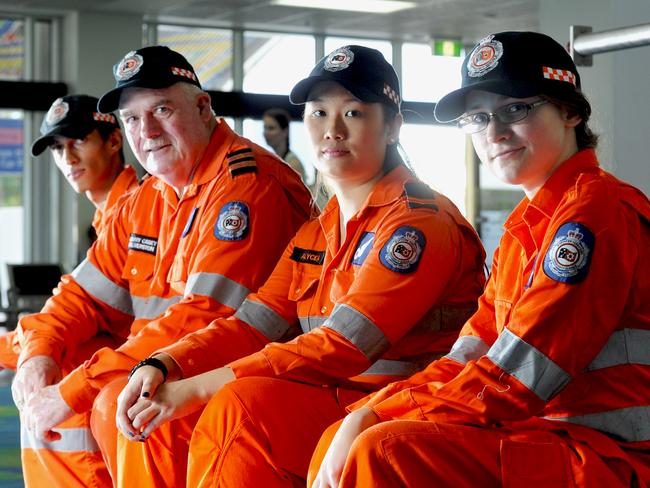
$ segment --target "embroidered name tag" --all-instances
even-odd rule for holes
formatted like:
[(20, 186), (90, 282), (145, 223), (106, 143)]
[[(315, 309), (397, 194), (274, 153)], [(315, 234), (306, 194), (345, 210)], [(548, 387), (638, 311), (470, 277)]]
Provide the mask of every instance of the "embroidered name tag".
[(316, 265), (323, 265), (325, 256), (325, 251), (319, 251), (315, 250), (303, 249), (298, 247), (294, 247), (293, 251), (290, 257), (290, 259), (300, 263), (306, 263)]
[(156, 253), (158, 243), (158, 239), (156, 238), (146, 236), (132, 233), (129, 238), (128, 249), (133, 250), (139, 251), (155, 255)]

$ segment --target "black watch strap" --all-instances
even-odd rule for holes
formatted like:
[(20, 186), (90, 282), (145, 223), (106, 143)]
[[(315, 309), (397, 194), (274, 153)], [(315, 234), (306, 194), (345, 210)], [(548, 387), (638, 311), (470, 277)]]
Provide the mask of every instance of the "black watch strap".
[(163, 376), (163, 382), (167, 380), (168, 371), (164, 363), (160, 360), (154, 357), (150, 357), (143, 360), (136, 364), (131, 370), (128, 376), (129, 380), (133, 374), (140, 368), (144, 366), (151, 366), (158, 369), (162, 372)]

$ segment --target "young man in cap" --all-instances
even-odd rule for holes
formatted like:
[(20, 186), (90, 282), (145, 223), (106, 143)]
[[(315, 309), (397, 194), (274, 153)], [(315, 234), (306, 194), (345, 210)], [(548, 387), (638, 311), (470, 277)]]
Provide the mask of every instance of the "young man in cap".
[[(122, 132), (114, 114), (103, 114), (97, 111), (97, 98), (86, 95), (68, 95), (54, 101), (47, 113), (40, 129), (41, 137), (34, 141), (31, 150), (33, 156), (38, 156), (49, 148), (56, 165), (69, 183), (77, 193), (84, 193), (96, 208), (92, 224), (96, 234), (101, 232), (120, 198), (138, 186), (137, 176), (133, 168), (124, 164), (123, 143)], [(0, 367), (16, 369), (18, 340), (14, 332), (3, 335), (0, 339)]]
[[(104, 114), (118, 109), (128, 140), (138, 160), (151, 175), (118, 210), (107, 229), (89, 251), (87, 259), (61, 283), (58, 293), (41, 312), (20, 321), (21, 355), (13, 392), (28, 430), (24, 441), (38, 448), (40, 457), (25, 465), (27, 485), (37, 486), (54, 479), (57, 486), (84, 486), (110, 483), (97, 443), (101, 446), (111, 469), (116, 435), (111, 399), (120, 390), (128, 372), (139, 362), (155, 352), (222, 315), (231, 315), (251, 290), (255, 290), (267, 277), (290, 238), (311, 213), (310, 195), (297, 174), (267, 151), (238, 136), (214, 116), (209, 95), (202, 89), (193, 69), (182, 55), (160, 45), (129, 52), (113, 69), (117, 85), (100, 99), (98, 107)], [(86, 338), (102, 332), (123, 333), (128, 340), (117, 349), (103, 348), (82, 365), (70, 363), (71, 351)], [(59, 423), (75, 416), (84, 416), (86, 427), (73, 432), (62, 428)], [(87, 420), (96, 397), (105, 388), (93, 414), (93, 437)], [(32, 361), (38, 361), (39, 368), (29, 368)]]
[[(566, 49), (546, 35), (530, 32), (501, 32), (482, 39), (462, 64), (462, 87), (440, 99), (434, 112), (439, 121), (454, 121), (469, 135), (480, 158), (501, 181), (522, 186), (526, 196), (506, 221), (488, 285), (475, 315), (466, 323), (450, 353), (406, 381), (392, 384), (361, 403), (341, 424), (322, 463), (313, 488), (373, 486), (590, 487), (650, 487), (650, 202), (640, 191), (600, 169), (595, 151), (597, 139), (587, 125), (591, 108), (581, 90), (580, 76)], [(312, 462), (316, 467), (323, 458), (319, 449)], [(321, 440), (325, 446), (333, 428)]]

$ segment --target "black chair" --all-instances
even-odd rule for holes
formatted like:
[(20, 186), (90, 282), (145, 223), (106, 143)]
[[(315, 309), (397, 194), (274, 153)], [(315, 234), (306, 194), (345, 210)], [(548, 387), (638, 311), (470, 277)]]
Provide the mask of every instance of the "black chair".
[(9, 286), (7, 291), (8, 307), (6, 311), (8, 317), (7, 324), (8, 329), (15, 328), (18, 320), (22, 314), (34, 313), (40, 311), (48, 298), (52, 295), (54, 289), (58, 284), (63, 273), (60, 265), (56, 264), (6, 264)]

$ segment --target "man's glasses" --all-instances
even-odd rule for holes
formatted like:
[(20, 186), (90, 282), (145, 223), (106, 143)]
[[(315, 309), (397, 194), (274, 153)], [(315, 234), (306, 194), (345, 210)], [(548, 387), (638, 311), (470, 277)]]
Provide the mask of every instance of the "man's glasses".
[(515, 123), (526, 118), (532, 109), (549, 102), (543, 99), (529, 104), (520, 102), (512, 103), (498, 109), (494, 112), (490, 113), (484, 112), (480, 112), (461, 116), (456, 121), (458, 127), (468, 134), (473, 134), (482, 131), (486, 129), (491, 119), (495, 118), (501, 123), (507, 125)]

